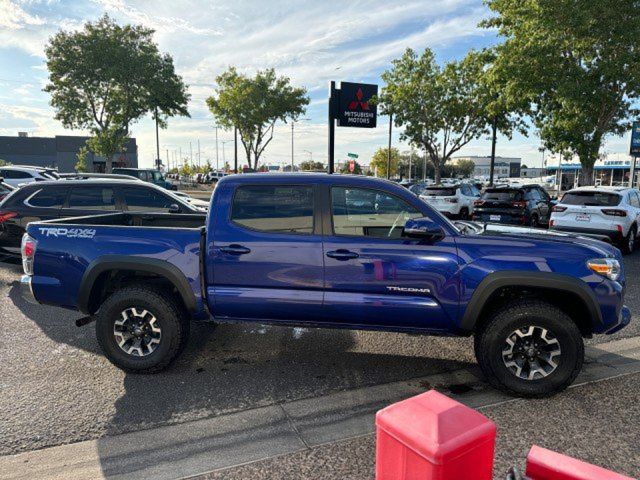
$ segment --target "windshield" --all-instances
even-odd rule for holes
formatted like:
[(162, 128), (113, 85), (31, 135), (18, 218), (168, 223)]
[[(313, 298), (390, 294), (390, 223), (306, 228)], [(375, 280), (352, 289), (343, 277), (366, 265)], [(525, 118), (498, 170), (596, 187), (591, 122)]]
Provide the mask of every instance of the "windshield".
[(163, 181), (165, 180), (163, 175), (159, 172), (153, 172), (154, 181)]
[(621, 197), (615, 193), (590, 191), (576, 191), (574, 192), (567, 192), (563, 197), (560, 203), (568, 205), (589, 206), (616, 206), (620, 203)]
[(427, 186), (425, 183), (419, 183), (409, 187), (409, 191), (417, 195), (421, 194), (426, 190)]
[(487, 189), (483, 195), (482, 194), (482, 199), (487, 200), (493, 200), (505, 202), (510, 202), (522, 200), (523, 196), (521, 190), (491, 189)]

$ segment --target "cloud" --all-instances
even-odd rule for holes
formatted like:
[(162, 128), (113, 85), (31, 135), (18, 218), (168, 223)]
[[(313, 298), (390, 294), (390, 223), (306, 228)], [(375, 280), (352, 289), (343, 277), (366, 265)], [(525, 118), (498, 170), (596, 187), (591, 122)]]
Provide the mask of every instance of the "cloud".
[(28, 13), (17, 4), (10, 0), (0, 0), (0, 28), (4, 29), (15, 30), (23, 29), (27, 26), (37, 26), (42, 25), (46, 22), (39, 17)]

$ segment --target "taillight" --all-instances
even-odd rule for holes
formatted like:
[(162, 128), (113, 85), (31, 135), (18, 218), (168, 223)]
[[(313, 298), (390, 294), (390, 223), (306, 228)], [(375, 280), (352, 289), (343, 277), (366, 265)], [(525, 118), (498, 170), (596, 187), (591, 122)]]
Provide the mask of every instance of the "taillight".
[(21, 249), (23, 269), (26, 275), (33, 275), (33, 268), (34, 258), (36, 250), (36, 241), (26, 233), (22, 237)]
[(563, 206), (562, 206), (557, 205), (552, 207), (552, 212), (563, 212), (567, 210), (567, 207)]
[(18, 214), (15, 212), (0, 211), (0, 224), (3, 223), (8, 220), (17, 216)]
[(474, 202), (474, 206), (480, 206), (484, 204), (485, 202), (486, 201), (479, 199), (481, 200), (475, 200)]
[(522, 201), (515, 201), (514, 203), (513, 201), (511, 205), (515, 208), (525, 208), (526, 206), (526, 202)]
[(621, 217), (625, 217), (627, 216), (627, 212), (623, 210), (615, 209), (602, 209), (602, 213), (606, 215), (613, 216)]
[(556, 222), (552, 219), (550, 219), (549, 224), (550, 227), (553, 227), (555, 223)]

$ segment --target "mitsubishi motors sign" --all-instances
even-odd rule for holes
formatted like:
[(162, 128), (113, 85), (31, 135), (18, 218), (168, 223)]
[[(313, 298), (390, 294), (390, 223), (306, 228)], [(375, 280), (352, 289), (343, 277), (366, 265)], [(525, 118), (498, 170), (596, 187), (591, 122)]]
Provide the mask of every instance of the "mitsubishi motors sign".
[(343, 127), (376, 128), (377, 112), (377, 106), (371, 102), (372, 97), (377, 96), (378, 89), (378, 85), (346, 82), (342, 82), (338, 91), (338, 95), (335, 116), (338, 122), (338, 126)]

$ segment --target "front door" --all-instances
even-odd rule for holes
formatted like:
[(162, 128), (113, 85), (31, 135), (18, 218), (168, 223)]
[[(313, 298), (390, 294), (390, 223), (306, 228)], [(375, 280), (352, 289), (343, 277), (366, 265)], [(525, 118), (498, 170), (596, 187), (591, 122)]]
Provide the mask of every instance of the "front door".
[(216, 211), (209, 214), (217, 215), (212, 245), (207, 248), (207, 271), (208, 293), (210, 308), (216, 318), (257, 319), (299, 322), (320, 320), (323, 292), (323, 272), (322, 237), (319, 232), (316, 188), (311, 182), (294, 185), (261, 183), (254, 185), (225, 185), (219, 188), (230, 189), (219, 192), (220, 198), (231, 198), (231, 205), (216, 205)]
[(408, 219), (425, 216), (425, 206), (419, 205), (417, 197), (414, 202), (380, 190), (335, 186), (330, 190), (330, 226), (325, 223), (330, 230), (324, 239), (325, 269), (325, 297), (324, 310), (328, 317), (347, 325), (363, 327), (421, 329), (435, 331), (448, 329), (458, 313), (458, 263), (457, 250), (453, 238), (448, 236), (433, 243), (403, 237), (403, 227)]

